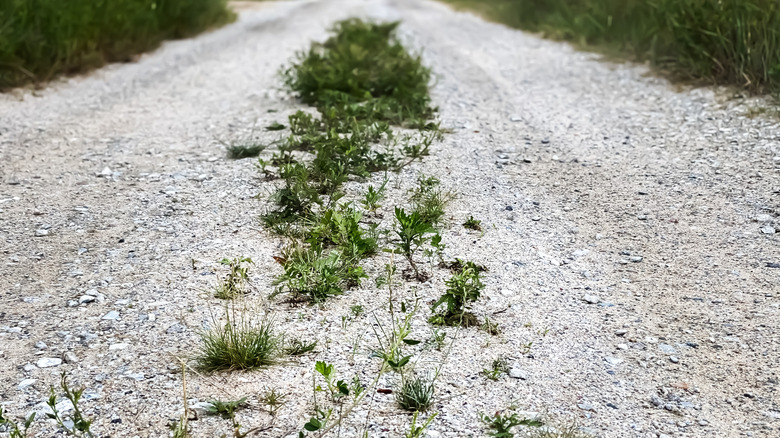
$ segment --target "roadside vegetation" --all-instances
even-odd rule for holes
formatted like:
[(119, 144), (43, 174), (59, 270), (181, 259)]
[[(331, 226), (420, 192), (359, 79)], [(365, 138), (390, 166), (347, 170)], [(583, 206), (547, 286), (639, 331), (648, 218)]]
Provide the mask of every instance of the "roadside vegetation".
[(163, 40), (190, 36), (232, 20), (235, 15), (227, 9), (226, 0), (38, 0), (3, 0), (0, 4), (0, 89), (49, 80), (57, 75), (81, 72), (112, 62), (125, 62), (131, 60), (134, 55), (157, 47)]
[(572, 42), (582, 47), (624, 57), (640, 62), (649, 61), (657, 70), (675, 79), (739, 86), (752, 92), (778, 94), (780, 90), (780, 3), (774, 0), (709, 1), (689, 0), (445, 0), (455, 6), (472, 9), (496, 21), (533, 32), (539, 32), (548, 37)]

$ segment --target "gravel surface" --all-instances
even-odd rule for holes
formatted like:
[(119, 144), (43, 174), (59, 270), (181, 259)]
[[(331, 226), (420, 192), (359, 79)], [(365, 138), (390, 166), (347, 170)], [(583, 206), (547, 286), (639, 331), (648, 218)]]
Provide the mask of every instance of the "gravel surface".
[[(713, 89), (679, 90), (636, 66), (600, 62), (593, 56), (423, 0), (277, 2), (258, 9), (244, 7), (239, 22), (195, 39), (168, 43), (135, 63), (109, 66), (87, 76), (60, 80), (37, 92), (18, 90), (0, 97), (0, 401), (13, 416), (44, 410), (49, 388), (64, 370), (86, 390), (83, 406), (101, 437), (166, 437), (168, 423), (182, 412), (180, 358), (192, 357), (199, 345), (198, 330), (220, 314), (221, 302), (209, 296), (223, 269), (218, 259), (248, 255), (257, 262), (251, 273), (255, 291), (244, 304), (272, 311), (286, 335), (319, 340), (318, 352), (255, 373), (187, 374), (188, 403), (249, 397), (250, 407), (238, 413), (244, 427), (267, 427), (256, 436), (295, 436), (311, 415), (314, 360), (328, 360), (346, 380), (356, 373), (366, 382), (375, 374), (373, 315), (386, 324), (386, 289), (377, 290), (372, 281), (319, 307), (293, 307), (278, 300), (264, 301), (280, 268), (273, 260), (285, 241), (263, 230), (257, 221), (275, 184), (260, 179), (253, 160), (226, 161), (222, 143), (254, 136), (270, 142), (280, 135), (261, 128), (303, 107), (281, 90), (277, 70), (312, 40), (322, 40), (330, 23), (354, 15), (403, 20), (403, 39), (421, 50), (438, 77), (433, 92), (443, 125), (452, 130), (427, 158), (392, 177), (383, 223), (390, 224), (392, 205), (403, 204), (419, 173), (436, 176), (458, 196), (449, 206), (444, 236), (447, 257), (467, 258), (488, 267), (485, 292), (473, 311), (499, 324), (502, 333), (494, 337), (478, 329), (444, 330), (456, 341), (437, 383), (436, 417), (427, 435), (434, 437), (486, 436), (478, 415), (514, 406), (560, 421), (575, 420), (595, 437), (776, 437), (780, 435), (780, 215), (780, 127), (775, 119), (744, 116), (755, 102)], [(344, 424), (342, 436), (398, 437), (407, 431), (411, 416), (397, 409), (392, 395), (373, 394)], [(429, 303), (441, 295), (448, 272), (428, 266), (434, 277), (426, 283), (399, 286), (400, 301), (421, 299), (412, 337), (431, 338)], [(413, 351), (418, 372), (432, 372), (446, 355), (426, 342)], [(230, 431), (228, 421), (202, 415), (192, 423), (193, 436), (214, 437)], [(274, 419), (263, 409), (256, 396), (273, 387), (290, 395)], [(500, 354), (507, 358), (511, 371), (494, 382), (479, 374)], [(389, 259), (384, 255), (366, 263), (367, 273), (377, 277)], [(482, 220), (484, 233), (465, 230), (460, 224), (471, 215)], [(350, 306), (360, 304), (367, 313), (350, 317)], [(389, 375), (379, 386), (391, 388), (395, 378)], [(366, 184), (351, 183), (353, 194)], [(44, 419), (34, 427), (52, 428)]]

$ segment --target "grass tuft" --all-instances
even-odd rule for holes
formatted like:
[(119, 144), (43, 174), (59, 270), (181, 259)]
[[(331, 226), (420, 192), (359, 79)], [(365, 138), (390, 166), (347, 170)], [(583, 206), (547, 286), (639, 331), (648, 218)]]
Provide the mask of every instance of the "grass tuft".
[(265, 318), (259, 320), (253, 319), (244, 312), (233, 305), (225, 307), (225, 318), (224, 322), (215, 319), (209, 328), (200, 332), (202, 344), (201, 350), (196, 360), (198, 367), (204, 371), (210, 372), (224, 370), (246, 370), (259, 368), (275, 364), (281, 352), (281, 338), (275, 333), (273, 319)]
[(402, 379), (399, 387), (395, 390), (396, 400), (399, 406), (404, 410), (418, 412), (427, 410), (433, 404), (434, 386), (434, 382), (426, 377), (417, 376)]

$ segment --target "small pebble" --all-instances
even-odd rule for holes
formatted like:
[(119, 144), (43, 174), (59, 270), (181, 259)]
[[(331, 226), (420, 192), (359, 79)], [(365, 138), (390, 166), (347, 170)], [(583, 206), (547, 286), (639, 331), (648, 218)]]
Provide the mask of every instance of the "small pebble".
[(600, 300), (598, 296), (589, 294), (587, 294), (582, 297), (582, 300), (588, 303), (589, 304), (595, 304), (599, 303)]
[(36, 365), (40, 368), (46, 368), (59, 366), (62, 362), (62, 360), (58, 358), (47, 358), (43, 357), (45, 358), (40, 358), (36, 363)]

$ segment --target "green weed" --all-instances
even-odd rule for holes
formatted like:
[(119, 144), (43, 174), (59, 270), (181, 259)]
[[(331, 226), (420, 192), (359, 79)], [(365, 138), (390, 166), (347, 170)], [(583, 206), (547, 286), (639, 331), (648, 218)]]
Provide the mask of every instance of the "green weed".
[(429, 241), (427, 237), (436, 232), (431, 224), (422, 217), (418, 211), (414, 211), (408, 215), (403, 208), (395, 207), (395, 216), (397, 224), (395, 231), (399, 240), (396, 244), (399, 252), (406, 258), (414, 272), (414, 276), (419, 280), (423, 280), (426, 278), (420, 272), (414, 259), (415, 254), (425, 243)]
[(286, 251), (283, 258), (284, 273), (273, 282), (278, 286), (275, 295), (286, 291), (292, 294), (294, 299), (302, 298), (314, 303), (323, 301), (330, 296), (342, 294), (346, 288), (352, 287), (360, 284), (361, 279), (366, 277), (361, 267), (355, 265), (338, 251), (334, 250), (326, 255), (322, 251), (295, 245)]
[(484, 286), (480, 279), (479, 271), (474, 264), (469, 262), (463, 268), (460, 272), (455, 274), (449, 279), (445, 281), (447, 288), (445, 293), (436, 301), (432, 307), (432, 312), (444, 303), (447, 309), (442, 313), (433, 315), (428, 321), (434, 324), (445, 325), (460, 325), (468, 327), (479, 324), (476, 317), (466, 310), (469, 303), (475, 301), (480, 297), (480, 293)]
[(290, 356), (300, 356), (313, 351), (316, 347), (319, 341), (308, 342), (302, 341), (298, 339), (293, 339), (287, 343), (287, 344), (284, 348), (284, 353)]
[(264, 392), (259, 398), (260, 403), (267, 407), (269, 414), (274, 418), (279, 409), (286, 403), (288, 395), (284, 393), (278, 392), (275, 388), (268, 391)]
[(32, 413), (23, 421), (21, 429), (16, 422), (5, 417), (5, 413), (2, 406), (0, 406), (0, 424), (9, 434), (9, 438), (26, 438), (28, 435), (28, 431), (35, 418), (35, 412)]
[(361, 203), (367, 211), (373, 213), (377, 211), (381, 206), (378, 204), (384, 199), (385, 193), (385, 189), (389, 179), (385, 178), (382, 185), (377, 189), (372, 185), (369, 185), (367, 190)]
[(404, 438), (422, 438), (423, 434), (427, 428), (433, 421), (437, 415), (437, 412), (430, 415), (422, 425), (418, 426), (417, 427), (417, 423), (419, 412), (415, 411), (413, 415), (411, 423), (409, 432), (404, 435)]
[(502, 374), (508, 373), (509, 367), (507, 360), (502, 356), (498, 356), (492, 363), (490, 369), (483, 369), (482, 374), (486, 376), (488, 379), (496, 381), (499, 379)]
[(441, 218), (444, 214), (444, 208), (448, 202), (450, 202), (454, 196), (450, 193), (439, 188), (440, 182), (436, 177), (425, 177), (421, 176), (418, 180), (418, 186), (412, 191), (411, 200), (413, 207), (413, 213), (417, 213), (421, 219), (432, 227), (438, 224)]
[(234, 299), (246, 293), (247, 293), (247, 286), (249, 282), (248, 275), (249, 266), (254, 264), (250, 258), (242, 257), (238, 258), (230, 259), (225, 258), (219, 262), (223, 265), (228, 266), (229, 271), (225, 278), (215, 287), (214, 296), (220, 299)]
[(488, 433), (489, 436), (499, 438), (512, 438), (516, 435), (510, 430), (517, 426), (540, 427), (544, 424), (536, 419), (519, 418), (515, 413), (510, 415), (506, 415), (499, 411), (495, 413), (492, 417), (484, 414), (481, 415), (481, 420), (491, 429)]
[(464, 228), (465, 228), (477, 231), (482, 231), (481, 222), (481, 220), (478, 220), (471, 216), (463, 223)]
[(265, 127), (266, 132), (267, 131), (278, 131), (286, 129), (285, 125), (278, 122), (273, 122), (273, 123)]
[(206, 410), (207, 415), (218, 415), (225, 419), (235, 419), (235, 412), (239, 409), (246, 406), (247, 402), (247, 398), (245, 397), (238, 400), (230, 401), (223, 401), (215, 399), (207, 401), (210, 405)]
[(81, 411), (79, 403), (85, 389), (84, 387), (77, 389), (71, 389), (67, 381), (67, 372), (61, 372), (60, 387), (64, 394), (65, 398), (71, 402), (73, 409), (69, 419), (63, 417), (57, 408), (57, 395), (53, 387), (50, 388), (50, 395), (47, 401), (48, 406), (52, 412), (46, 414), (48, 418), (53, 419), (58, 425), (67, 435), (84, 438), (88, 437), (91, 438), (94, 436), (90, 429), (92, 421), (86, 418)]

